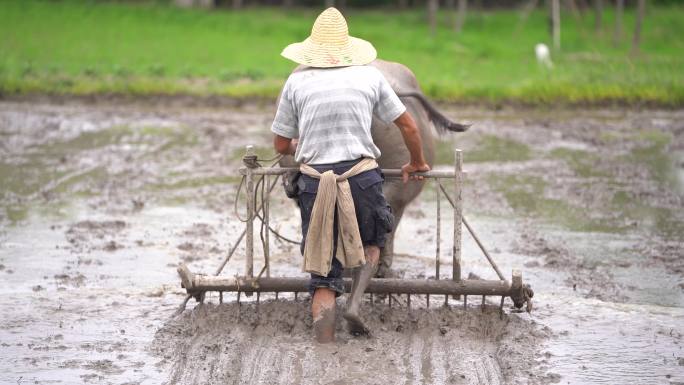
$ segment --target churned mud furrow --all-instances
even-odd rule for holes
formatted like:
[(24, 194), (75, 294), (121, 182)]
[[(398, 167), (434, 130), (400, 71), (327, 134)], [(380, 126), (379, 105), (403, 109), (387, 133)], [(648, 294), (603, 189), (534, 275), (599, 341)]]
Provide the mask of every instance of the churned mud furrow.
[(409, 348), (407, 356), (407, 362), (410, 375), (411, 383), (421, 383), (421, 379), (423, 378), (423, 366), (424, 362), (422, 357), (424, 342), (423, 336), (418, 335), (414, 333), (411, 333), (409, 339)]
[(497, 361), (489, 353), (483, 356), (482, 360), (485, 376), (487, 378), (488, 384), (495, 385), (503, 385), (503, 379), (501, 373), (501, 369)]
[[(439, 356), (443, 358), (445, 374), (445, 383), (451, 383), (453, 384), (462, 383), (463, 379), (462, 380), (463, 370), (458, 370), (459, 364), (456, 358), (452, 354), (452, 345), (458, 344), (461, 342), (456, 340), (452, 337), (445, 333), (445, 337), (439, 345), (440, 349)], [(441, 330), (439, 334), (443, 334)]]
[[(369, 324), (374, 332), (372, 338), (354, 338), (346, 334), (340, 323), (337, 344), (319, 345), (312, 342), (308, 321), (308, 301), (262, 301), (257, 315), (255, 306), (248, 304), (201, 305), (180, 315), (168, 328), (168, 332), (174, 331), (178, 344), (165, 345), (169, 341), (166, 328), (162, 328), (157, 334), (155, 346), (161, 349), (161, 354), (175, 358), (172, 383), (189, 384), (198, 382), (217, 383), (297, 383), (309, 384), (330, 383), (357, 383), (380, 384), (392, 383), (421, 384), (447, 383), (460, 384), (477, 383), (477, 370), (482, 373), (482, 382), (496, 384), (502, 383), (500, 369), (492, 357), (499, 345), (506, 345), (507, 322), (501, 321), (496, 312), (464, 311), (448, 308), (422, 309), (390, 309), (380, 304), (365, 308)], [(221, 352), (206, 348), (219, 344)], [(535, 355), (533, 348), (528, 354)], [(522, 321), (517, 327), (526, 325)]]
[(401, 364), (398, 368), (398, 372), (402, 373), (403, 383), (406, 385), (412, 384), (414, 380), (413, 373), (411, 369), (412, 362), (410, 360), (410, 339), (404, 339), (398, 338), (394, 341), (395, 344), (402, 353), (400, 357), (401, 357)]
[(277, 351), (271, 355), (272, 365), (272, 370), (270, 370), (270, 376), (262, 378), (261, 382), (271, 384), (275, 383), (279, 384), (282, 383), (282, 378), (294, 378), (295, 376), (293, 372), (294, 368), (294, 358), (295, 352), (290, 350), (286, 351)]
[[(171, 385), (264, 383), (273, 384), (519, 384), (523, 385), (631, 383), (649, 385), (684, 383), (682, 343), (684, 336), (684, 237), (684, 110), (615, 109), (599, 110), (530, 110), (442, 106), (449, 117), (474, 124), (467, 133), (442, 136), (435, 144), (437, 168), (452, 168), (454, 147), (462, 149), (467, 175), (463, 192), (465, 215), (507, 279), (513, 269), (522, 269), (525, 281), (535, 289), (533, 314), (512, 312), (507, 298), (503, 320), (499, 318), (497, 298), (489, 297), (483, 313), (478, 296), (469, 296), (467, 310), (456, 299), (444, 308), (440, 296), (433, 296), (429, 311), (424, 308), (424, 296), (416, 296), (409, 313), (402, 295), (388, 308), (387, 298), (362, 305), (373, 334), (371, 339), (349, 337), (338, 318), (337, 343), (323, 347), (312, 342), (308, 294), (281, 293), (279, 302), (265, 294), (258, 312), (250, 296), (238, 307), (228, 292), (219, 306), (217, 293), (209, 293), (203, 306), (191, 300), (183, 314), (173, 315), (184, 296), (175, 268), (182, 261), (198, 272), (214, 272), (245, 226), (231, 214), (245, 145), (253, 144), (261, 158), (271, 158), (273, 105), (243, 102), (227, 106), (186, 106), (187, 99), (93, 102), (58, 98), (56, 103), (30, 99), (0, 102), (0, 307), (6, 310), (0, 322), (0, 383), (166, 384)], [(393, 269), (397, 277), (422, 278), (435, 276), (435, 188), (429, 182), (421, 196), (407, 207), (397, 231)], [(271, 225), (289, 238), (299, 239), (299, 212), (279, 187), (272, 193)], [(271, 237), (271, 276), (302, 276), (299, 248)], [(484, 279), (497, 278), (464, 228), (462, 241), (464, 276), (471, 272)], [(441, 279), (449, 278), (452, 270), (450, 209), (442, 200)], [(244, 273), (245, 246), (240, 246), (222, 274), (228, 276)], [(260, 240), (256, 235), (255, 272), (262, 267)]]
[(238, 383), (248, 384), (249, 383), (269, 383), (277, 377), (273, 375), (274, 369), (274, 363), (272, 359), (274, 348), (265, 343), (263, 336), (255, 336), (250, 342), (249, 349), (241, 356), (243, 357), (241, 362)]
[[(430, 361), (430, 365), (431, 369), (428, 378), (428, 383), (446, 383), (446, 374), (448, 370), (447, 363), (444, 356), (443, 346), (445, 342), (444, 338), (436, 339), (438, 338), (429, 339), (430, 343), (429, 349), (424, 350), (424, 357), (428, 357)], [(440, 336), (442, 332), (438, 332)]]
[(283, 377), (284, 379), (291, 378), (293, 383), (303, 383), (304, 379), (303, 374), (303, 367), (302, 363), (304, 359), (305, 355), (300, 351), (295, 351), (292, 353), (288, 353), (289, 362), (292, 366), (293, 370), (291, 373), (291, 377)]
[(429, 335), (424, 337), (423, 342), (423, 346), (421, 350), (421, 383), (425, 384), (429, 384), (434, 383), (433, 376), (434, 364), (433, 357), (431, 354), (433, 342)]
[[(182, 332), (190, 338), (167, 342), (181, 344), (175, 353), (176, 361), (172, 368), (171, 384), (219, 383), (243, 383), (238, 375), (245, 370), (254, 369), (249, 365), (245, 365), (243, 351), (249, 356), (255, 350), (250, 350), (250, 339), (243, 335), (241, 330), (232, 330), (230, 326), (212, 321), (203, 308), (199, 308), (197, 313), (190, 317), (190, 328)], [(209, 319), (206, 326), (201, 326), (205, 319)]]

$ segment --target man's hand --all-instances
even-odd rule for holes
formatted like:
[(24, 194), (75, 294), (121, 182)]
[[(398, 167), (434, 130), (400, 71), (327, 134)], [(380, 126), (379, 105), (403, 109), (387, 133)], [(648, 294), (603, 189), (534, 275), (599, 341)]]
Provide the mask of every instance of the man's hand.
[(401, 168), (402, 172), (402, 179), (404, 183), (407, 183), (409, 179), (416, 180), (420, 180), (424, 179), (423, 176), (415, 175), (409, 175), (413, 173), (418, 172), (430, 171), (430, 166), (426, 163), (423, 162), (422, 164), (418, 164), (408, 163)]

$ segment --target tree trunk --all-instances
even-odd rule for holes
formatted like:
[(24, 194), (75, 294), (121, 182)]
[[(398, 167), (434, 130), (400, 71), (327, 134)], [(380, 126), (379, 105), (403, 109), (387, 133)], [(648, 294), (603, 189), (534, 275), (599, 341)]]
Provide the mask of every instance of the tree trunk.
[(233, 9), (238, 9), (242, 8), (243, 2), (243, 0), (232, 0), (232, 5)]
[(637, 55), (640, 51), (641, 33), (643, 20), (645, 14), (646, 0), (638, 0), (637, 18), (636, 19), (635, 27), (632, 44), (632, 53)]
[(456, 33), (460, 33), (462, 31), (465, 21), (467, 9), (467, 0), (458, 0), (458, 4), (457, 15), (455, 24), (454, 28)]
[(551, 13), (552, 29), (553, 45), (555, 50), (560, 50), (561, 46), (561, 30), (560, 7), (560, 0), (551, 0)]
[(406, 9), (408, 6), (408, 0), (398, 0), (398, 5), (400, 9)]
[(567, 5), (571, 13), (575, 18), (579, 20), (581, 18), (581, 14), (577, 4), (576, 0), (567, 0)]
[(333, 0), (325, 0), (325, 7), (326, 9), (330, 7), (334, 7), (335, 5), (335, 1)]
[(427, 5), (428, 21), (431, 35), (434, 36), (436, 35), (437, 25), (437, 13), (439, 4), (439, 0), (428, 0)]
[(283, 2), (282, 4), (284, 8), (291, 8), (294, 4), (294, 0), (283, 0)]
[(595, 14), (595, 29), (598, 33), (602, 28), (603, 5), (603, 0), (594, 0)]
[(518, 23), (515, 31), (519, 31), (523, 26), (526, 22), (530, 15), (536, 8), (538, 4), (538, 0), (529, 0), (523, 7), (521, 11)]
[(586, 0), (577, 0), (579, 11), (582, 15), (586, 12), (589, 7), (589, 6)]
[(624, 0), (616, 0), (615, 22), (614, 41), (615, 45), (619, 44), (622, 40), (623, 34), (623, 22), (622, 22), (624, 10)]
[(346, 0), (338, 0), (337, 3), (336, 8), (342, 12), (345, 10), (346, 6)]
[(174, 3), (175, 4), (182, 7), (195, 7), (210, 8), (214, 8), (216, 5), (214, 0), (175, 0)]

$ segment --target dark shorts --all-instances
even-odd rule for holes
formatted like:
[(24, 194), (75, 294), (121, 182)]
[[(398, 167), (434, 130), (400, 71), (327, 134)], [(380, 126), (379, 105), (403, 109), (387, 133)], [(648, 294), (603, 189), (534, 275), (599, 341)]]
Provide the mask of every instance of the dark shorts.
[[(354, 204), (362, 242), (364, 246), (373, 246), (384, 247), (387, 234), (393, 230), (394, 220), (391, 209), (384, 197), (382, 190), (382, 184), (384, 177), (379, 169), (374, 169), (352, 177), (348, 179)], [(300, 174), (297, 183), (299, 192), (298, 197), (302, 222), (302, 231), (303, 237), (301, 247), (302, 255), (304, 250), (310, 218), (317, 192), (319, 180), (306, 175)], [(335, 256), (337, 237), (337, 218), (335, 218), (334, 231), (333, 263), (327, 277), (312, 274), (309, 288), (310, 294), (319, 287), (329, 288), (335, 291), (338, 296), (344, 293), (344, 284), (342, 279), (343, 267)], [(360, 159), (332, 164), (311, 166), (319, 172), (324, 172), (330, 170), (339, 175), (347, 171), (361, 160)]]

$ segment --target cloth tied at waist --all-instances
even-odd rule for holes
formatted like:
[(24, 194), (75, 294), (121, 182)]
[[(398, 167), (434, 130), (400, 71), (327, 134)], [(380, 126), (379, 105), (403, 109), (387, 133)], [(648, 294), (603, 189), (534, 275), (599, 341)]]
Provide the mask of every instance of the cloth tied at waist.
[(336, 256), (344, 268), (351, 268), (359, 266), (365, 263), (365, 257), (362, 242), (356, 217), (354, 202), (348, 180), (351, 177), (378, 167), (377, 161), (370, 158), (364, 158), (345, 173), (338, 175), (331, 170), (321, 173), (306, 164), (300, 164), (300, 171), (304, 174), (319, 180), (318, 190), (314, 203), (307, 233), (304, 252), (304, 271), (327, 277), (331, 267), (333, 255), (334, 215), (337, 206), (338, 224), (338, 231)]

